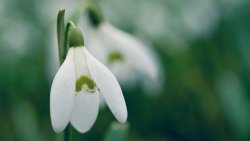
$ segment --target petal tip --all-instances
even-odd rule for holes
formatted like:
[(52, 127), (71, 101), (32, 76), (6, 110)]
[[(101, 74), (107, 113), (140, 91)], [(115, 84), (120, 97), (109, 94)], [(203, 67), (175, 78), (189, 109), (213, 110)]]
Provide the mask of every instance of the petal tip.
[(120, 113), (116, 115), (115, 116), (117, 120), (121, 123), (126, 123), (128, 115), (127, 113), (127, 109), (126, 111)]
[(87, 132), (91, 129), (94, 124), (95, 120), (94, 121), (94, 122), (89, 125), (85, 126), (87, 125), (84, 126), (75, 124), (74, 122), (71, 122), (71, 124), (75, 129), (76, 130), (80, 133), (82, 134)]
[(66, 127), (65, 127), (61, 125), (54, 125), (56, 124), (52, 122), (52, 127), (55, 133), (57, 133), (57, 134), (62, 132)]
[(91, 127), (89, 128), (84, 129), (76, 128), (75, 128), (79, 133), (83, 134), (87, 132), (91, 129)]
[(89, 131), (91, 129), (95, 122), (97, 118), (99, 110), (99, 94), (97, 93), (93, 94), (88, 94), (84, 95), (82, 94), (78, 94), (76, 97), (75, 106), (72, 113), (70, 121), (71, 125), (80, 133), (84, 133)]

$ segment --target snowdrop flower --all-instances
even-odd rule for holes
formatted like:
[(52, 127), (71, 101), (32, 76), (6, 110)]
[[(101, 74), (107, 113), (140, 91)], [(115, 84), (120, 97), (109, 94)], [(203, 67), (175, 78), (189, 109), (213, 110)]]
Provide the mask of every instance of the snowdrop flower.
[(120, 30), (109, 23), (105, 21), (100, 11), (97, 7), (90, 7), (88, 10), (88, 15), (91, 27), (90, 25), (91, 30), (89, 32), (87, 40), (87, 45), (90, 52), (99, 60), (111, 69), (111, 71), (115, 74), (118, 79), (120, 83), (134, 85), (134, 83), (139, 78), (145, 80), (141, 82), (143, 82), (148, 86), (160, 86), (161, 84), (160, 68), (157, 60), (153, 50), (152, 50), (144, 44), (135, 38), (128, 34)]
[(119, 122), (123, 123), (126, 122), (127, 116), (127, 110), (124, 98), (120, 87), (116, 79), (110, 70), (105, 67), (105, 66), (92, 56), (84, 46), (82, 32), (76, 27), (71, 27), (68, 34), (69, 44), (70, 48), (69, 49), (65, 60), (58, 71), (53, 81), (51, 89), (50, 102), (50, 108), (52, 124), (54, 131), (58, 133), (64, 130), (69, 122), (72, 124), (75, 129), (81, 133), (87, 132), (91, 128), (95, 121), (97, 117), (99, 109), (99, 99), (101, 94), (113, 114)]

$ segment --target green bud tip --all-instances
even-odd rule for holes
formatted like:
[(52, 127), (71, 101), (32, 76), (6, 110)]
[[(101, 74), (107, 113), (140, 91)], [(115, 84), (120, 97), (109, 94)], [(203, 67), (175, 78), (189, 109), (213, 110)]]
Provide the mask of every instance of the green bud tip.
[(92, 23), (92, 25), (96, 26), (100, 25), (100, 22), (101, 24), (104, 20), (103, 13), (102, 15), (101, 9), (97, 4), (92, 1), (89, 1), (87, 4), (87, 9), (86, 7), (87, 13), (89, 18), (91, 23)]
[(69, 22), (70, 25), (69, 30), (68, 37), (69, 47), (75, 47), (84, 46), (84, 40), (83, 35), (81, 31), (78, 27), (75, 26), (73, 22)]

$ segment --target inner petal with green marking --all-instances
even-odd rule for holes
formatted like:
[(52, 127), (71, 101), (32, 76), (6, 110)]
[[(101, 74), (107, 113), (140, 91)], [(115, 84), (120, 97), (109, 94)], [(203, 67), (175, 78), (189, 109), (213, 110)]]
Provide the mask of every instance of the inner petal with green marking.
[(82, 91), (83, 87), (86, 86), (87, 90), (92, 93), (94, 93), (96, 89), (96, 84), (90, 77), (83, 75), (77, 79), (76, 82), (76, 89), (75, 87), (76, 92), (78, 92)]
[(117, 51), (113, 51), (109, 53), (108, 57), (108, 61), (110, 64), (115, 62), (118, 61), (123, 61), (124, 60), (124, 56), (119, 52)]

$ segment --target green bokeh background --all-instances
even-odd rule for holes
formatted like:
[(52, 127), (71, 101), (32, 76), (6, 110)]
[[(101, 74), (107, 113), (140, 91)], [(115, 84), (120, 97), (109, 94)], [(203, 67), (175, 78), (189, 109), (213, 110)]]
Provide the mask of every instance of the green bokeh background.
[[(138, 38), (142, 39), (153, 46), (160, 61), (165, 76), (163, 88), (149, 95), (140, 84), (131, 89), (123, 88), (129, 115), (125, 141), (246, 141), (250, 140), (250, 35), (250, 0), (136, 0), (95, 0), (101, 7), (107, 20), (114, 25)], [(57, 54), (51, 52), (57, 48), (55, 43), (56, 35), (55, 27), (57, 11), (62, 7), (66, 8), (66, 13), (70, 14), (83, 1), (57, 0), (0, 0), (0, 7), (0, 129), (0, 141), (56, 141), (56, 136), (51, 127), (49, 111), (49, 99), (51, 82), (58, 66), (52, 63)], [(100, 111), (97, 121), (89, 132), (82, 134), (73, 131), (74, 140), (89, 141), (102, 141), (107, 135), (110, 124), (116, 120), (107, 107)]]

